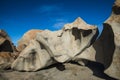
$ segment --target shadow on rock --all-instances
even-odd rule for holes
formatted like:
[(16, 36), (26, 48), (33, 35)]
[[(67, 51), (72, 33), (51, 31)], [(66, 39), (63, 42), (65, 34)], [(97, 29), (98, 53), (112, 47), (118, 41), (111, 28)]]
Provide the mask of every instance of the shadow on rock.
[(103, 26), (103, 31), (100, 37), (93, 45), (94, 49), (96, 50), (96, 54), (95, 58), (97, 62), (103, 63), (106, 70), (109, 66), (110, 66), (112, 62), (115, 49), (114, 36), (113, 29), (112, 31), (111, 25), (110, 25), (106, 23), (103, 24), (104, 28)]
[(98, 77), (102, 78), (106, 80), (118, 80), (116, 79), (111, 77), (104, 73), (104, 69), (106, 69), (103, 67), (105, 66), (100, 63), (96, 62), (88, 61), (88, 63), (89, 64), (85, 65), (93, 71), (93, 75), (97, 76)]
[(59, 70), (60, 71), (64, 71), (65, 69), (65, 65), (62, 63), (58, 63), (51, 65), (41, 70), (53, 68), (55, 68)]

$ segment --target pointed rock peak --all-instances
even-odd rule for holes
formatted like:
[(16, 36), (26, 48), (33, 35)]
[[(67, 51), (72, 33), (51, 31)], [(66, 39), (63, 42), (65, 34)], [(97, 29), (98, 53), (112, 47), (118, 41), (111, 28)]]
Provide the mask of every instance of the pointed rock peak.
[(74, 27), (76, 27), (80, 29), (86, 30), (91, 29), (95, 29), (96, 27), (92, 25), (87, 24), (84, 20), (79, 17), (72, 23), (65, 24), (63, 29), (66, 29), (64, 30), (69, 29), (70, 29)]
[(86, 23), (82, 18), (78, 17), (73, 23), (78, 24), (86, 24)]

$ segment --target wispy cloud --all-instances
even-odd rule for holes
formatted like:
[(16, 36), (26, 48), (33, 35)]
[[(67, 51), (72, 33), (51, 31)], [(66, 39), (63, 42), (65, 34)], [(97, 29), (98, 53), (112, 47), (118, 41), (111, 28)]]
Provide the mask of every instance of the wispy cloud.
[(42, 6), (41, 6), (39, 10), (41, 10), (39, 11), (43, 13), (44, 12), (49, 12), (56, 11), (60, 9), (60, 7), (56, 5), (44, 5)]
[(53, 27), (57, 29), (60, 29), (64, 26), (65, 22), (59, 22), (53, 25)]
[(60, 29), (68, 22), (65, 18), (63, 19), (59, 18), (61, 19), (56, 19), (55, 22), (56, 22), (52, 27), (56, 29)]

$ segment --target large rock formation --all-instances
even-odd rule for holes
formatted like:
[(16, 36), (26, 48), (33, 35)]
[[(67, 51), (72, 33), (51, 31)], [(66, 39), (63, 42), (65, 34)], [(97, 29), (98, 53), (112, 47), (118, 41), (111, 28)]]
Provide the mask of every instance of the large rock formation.
[(105, 24), (107, 24), (111, 27), (114, 34), (114, 45), (108, 45), (111, 46), (115, 46), (115, 48), (112, 58), (111, 62), (112, 61), (109, 68), (108, 67), (106, 71), (105, 69), (105, 73), (109, 74), (109, 75), (117, 78), (120, 79), (120, 0), (116, 0), (115, 4), (112, 9), (113, 13), (112, 11), (112, 15), (108, 18), (109, 19), (105, 21)]
[(103, 27), (104, 25), (103, 30), (101, 36), (100, 35), (99, 40), (98, 38), (92, 46), (91, 46), (78, 56), (77, 57), (77, 58), (81, 58), (93, 61), (98, 62), (103, 64), (105, 68), (105, 73), (106, 73), (111, 76), (115, 78), (120, 79), (120, 0), (116, 0), (116, 1), (112, 9), (112, 13), (110, 17), (104, 22)]
[(86, 24), (81, 18), (77, 18), (74, 22), (66, 25), (64, 27), (62, 30), (51, 32), (53, 31), (46, 30), (42, 32), (38, 33), (35, 39), (30, 41), (30, 42), (27, 46), (20, 54), (18, 58), (13, 62), (12, 67), (14, 69), (18, 70), (31, 71), (35, 71), (45, 67), (54, 63), (57, 62), (63, 63), (66, 62), (73, 60), (74, 60), (74, 57), (81, 53), (83, 51), (93, 43), (96, 38), (98, 34), (98, 30), (97, 27)]
[(10, 68), (11, 64), (14, 60), (15, 56), (14, 54), (15, 50), (15, 47), (12, 43), (8, 35), (4, 30), (0, 30), (0, 69), (3, 69)]
[(37, 35), (36, 40), (38, 41), (46, 47), (49, 52), (49, 54), (53, 55), (56, 61), (63, 63), (64, 62), (72, 60), (72, 59), (83, 51), (93, 43), (96, 38), (98, 34), (98, 30), (97, 27), (86, 24), (81, 18), (77, 18), (73, 23), (67, 24), (64, 26), (62, 30), (56, 31), (55, 32), (47, 31), (42, 32)]

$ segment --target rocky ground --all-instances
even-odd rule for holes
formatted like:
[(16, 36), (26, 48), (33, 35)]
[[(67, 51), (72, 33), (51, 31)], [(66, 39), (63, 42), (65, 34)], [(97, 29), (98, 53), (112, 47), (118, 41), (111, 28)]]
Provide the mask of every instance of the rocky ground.
[(80, 65), (76, 63), (71, 62), (73, 63), (57, 64), (53, 65), (46, 68), (42, 70), (34, 72), (21, 72), (9, 70), (6, 71), (2, 70), (0, 72), (0, 80), (118, 80), (109, 76), (103, 72), (104, 69), (103, 65), (95, 62), (90, 62), (85, 66), (87, 67), (83, 66)]

